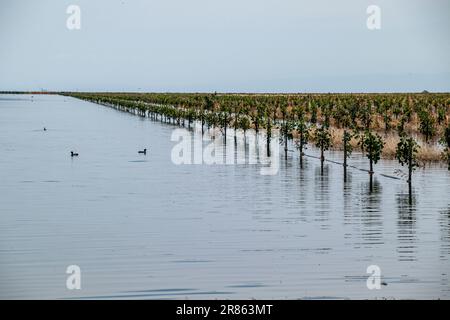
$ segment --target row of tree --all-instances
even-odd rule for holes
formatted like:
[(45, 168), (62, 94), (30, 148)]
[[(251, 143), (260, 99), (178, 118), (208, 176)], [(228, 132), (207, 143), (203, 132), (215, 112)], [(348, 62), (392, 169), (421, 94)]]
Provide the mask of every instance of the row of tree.
[[(426, 141), (432, 140), (440, 135), (450, 116), (450, 94), (292, 94), (276, 95), (262, 94), (258, 95), (250, 94), (180, 94), (172, 93), (168, 94), (156, 93), (141, 94), (135, 93), (111, 93), (106, 95), (112, 99), (127, 100), (132, 102), (139, 101), (152, 104), (173, 106), (180, 110), (193, 110), (197, 113), (212, 111), (224, 114), (237, 113), (249, 115), (256, 131), (262, 120), (269, 115), (275, 119), (290, 119), (296, 116), (298, 106), (304, 108), (305, 118), (309, 123), (331, 125), (340, 128), (349, 121), (365, 129), (382, 130), (387, 131), (396, 130), (400, 133), (406, 129), (413, 129), (422, 134)], [(83, 95), (89, 95), (94, 98), (105, 95), (92, 93)]]
[(285, 157), (287, 158), (288, 142), (296, 136), (295, 143), (300, 153), (300, 164), (303, 164), (304, 151), (310, 142), (320, 149), (321, 168), (325, 161), (324, 153), (332, 147), (330, 126), (344, 128), (342, 137), (344, 178), (348, 167), (347, 161), (353, 150), (351, 141), (356, 139), (360, 148), (369, 160), (369, 171), (371, 182), (374, 171), (374, 165), (380, 160), (384, 145), (383, 138), (377, 133), (372, 124), (375, 118), (373, 114), (382, 115), (385, 122), (385, 130), (392, 130), (389, 119), (393, 117), (399, 119), (397, 129), (400, 139), (396, 149), (396, 157), (401, 164), (408, 167), (408, 182), (411, 193), (412, 173), (418, 165), (417, 156), (419, 144), (408, 132), (406, 125), (414, 118), (419, 119), (419, 130), (424, 136), (426, 141), (434, 138), (437, 131), (435, 124), (447, 125), (443, 130), (444, 134), (440, 141), (445, 149), (444, 154), (450, 170), (450, 152), (449, 95), (341, 95), (294, 95), (212, 95), (190, 94), (92, 94), (71, 93), (75, 97), (111, 106), (117, 109), (169, 123), (190, 127), (196, 121), (200, 121), (203, 133), (205, 128), (220, 128), (226, 137), (228, 128), (233, 128), (235, 135), (239, 129), (245, 132), (252, 127), (258, 133), (261, 129), (265, 130), (267, 141), (267, 153), (270, 154), (270, 142), (273, 128), (281, 131), (280, 141), (284, 146)]

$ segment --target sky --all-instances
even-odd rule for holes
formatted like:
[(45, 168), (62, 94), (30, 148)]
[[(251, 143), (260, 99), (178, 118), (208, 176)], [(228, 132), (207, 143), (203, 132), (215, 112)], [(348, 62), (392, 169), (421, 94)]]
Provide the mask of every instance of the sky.
[[(0, 90), (103, 91), (190, 92), (409, 92), (428, 90), (432, 92), (450, 92), (450, 0), (313, 0), (38, 0), (0, 0)], [(81, 11), (79, 30), (68, 30), (66, 23), (70, 15), (66, 11), (69, 5), (78, 5)], [(371, 4), (380, 7), (380, 29), (370, 30), (366, 23), (369, 16), (366, 11)]]

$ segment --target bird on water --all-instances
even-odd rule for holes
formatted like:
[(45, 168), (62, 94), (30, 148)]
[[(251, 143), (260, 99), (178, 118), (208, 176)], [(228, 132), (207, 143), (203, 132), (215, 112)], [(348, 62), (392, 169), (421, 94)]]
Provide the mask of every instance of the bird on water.
[(73, 153), (75, 152), (71, 151), (71, 157), (76, 157), (80, 154), (76, 153)]
[(147, 149), (145, 149), (141, 151), (138, 151), (139, 154), (142, 154), (146, 155), (147, 151)]

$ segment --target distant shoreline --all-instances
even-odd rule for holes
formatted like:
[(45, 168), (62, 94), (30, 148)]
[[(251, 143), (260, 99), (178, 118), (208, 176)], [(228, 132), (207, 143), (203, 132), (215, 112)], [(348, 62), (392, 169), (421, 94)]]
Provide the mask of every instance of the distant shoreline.
[(188, 95), (203, 94), (230, 95), (262, 95), (275, 96), (298, 95), (386, 95), (409, 94), (415, 94), (413, 95), (421, 94), (426, 95), (430, 94), (437, 95), (443, 95), (450, 94), (450, 91), (442, 92), (425, 91), (385, 92), (279, 92), (281, 93), (273, 92), (204, 92), (200, 91), (196, 92), (192, 91), (187, 92), (179, 91), (107, 91), (0, 91), (0, 94), (31, 94), (38, 95), (36, 94), (49, 95), (62, 95), (75, 93), (80, 94), (88, 93), (89, 94), (184, 94)]

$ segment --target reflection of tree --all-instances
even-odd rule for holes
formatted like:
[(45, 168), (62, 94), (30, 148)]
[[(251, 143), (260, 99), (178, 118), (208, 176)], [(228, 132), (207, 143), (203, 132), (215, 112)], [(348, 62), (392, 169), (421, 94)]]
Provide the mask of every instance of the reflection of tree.
[(306, 193), (306, 189), (308, 186), (310, 182), (310, 178), (308, 177), (309, 167), (310, 165), (308, 160), (304, 158), (302, 168), (299, 169), (299, 177), (298, 182), (299, 180), (300, 190), (303, 192), (301, 193)]
[(372, 184), (370, 181), (363, 183), (362, 189), (363, 191), (361, 199), (362, 211), (362, 220), (364, 228), (362, 233), (362, 237), (366, 242), (368, 244), (382, 244), (383, 226), (383, 220), (381, 206), (380, 208), (381, 202), (382, 187), (378, 180), (374, 177)]
[[(294, 178), (298, 185), (298, 194), (297, 192), (298, 200), (298, 208), (300, 215), (300, 221), (308, 222), (306, 218), (310, 212), (308, 209), (311, 205), (308, 199), (308, 194), (310, 194), (311, 177), (310, 164), (307, 159), (303, 159), (303, 168), (298, 168), (298, 176)], [(286, 192), (291, 192), (291, 186), (285, 183), (286, 187)]]
[(381, 211), (380, 209), (382, 186), (376, 178), (374, 176), (373, 187), (372, 191), (370, 191), (370, 182), (365, 182), (364, 185), (363, 190), (365, 190), (363, 194), (362, 193), (363, 203), (363, 209), (366, 211)]
[(315, 195), (317, 200), (321, 201), (325, 200), (329, 198), (329, 165), (325, 165), (323, 168), (323, 173), (320, 168), (316, 167), (315, 170)]
[(441, 242), (440, 240), (441, 248), (441, 255), (442, 259), (448, 260), (449, 259), (450, 251), (450, 206), (446, 209), (444, 209), (440, 211), (440, 224)]
[[(316, 167), (314, 175), (315, 186), (314, 191), (316, 211), (317, 213), (317, 221), (329, 221), (330, 201), (330, 190), (329, 192), (330, 184), (329, 180), (330, 170), (329, 165), (325, 165), (322, 167)], [(328, 228), (329, 225), (322, 225), (323, 228)]]
[(353, 215), (351, 198), (352, 200), (352, 176), (350, 172), (346, 172), (346, 178), (343, 183), (343, 190), (344, 212), (344, 224), (346, 224), (351, 223), (351, 222)]
[(398, 215), (397, 225), (398, 229), (398, 245), (397, 249), (399, 261), (412, 261), (416, 260), (416, 228), (416, 198), (414, 194), (398, 194), (396, 200), (397, 201)]

